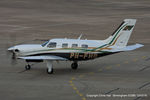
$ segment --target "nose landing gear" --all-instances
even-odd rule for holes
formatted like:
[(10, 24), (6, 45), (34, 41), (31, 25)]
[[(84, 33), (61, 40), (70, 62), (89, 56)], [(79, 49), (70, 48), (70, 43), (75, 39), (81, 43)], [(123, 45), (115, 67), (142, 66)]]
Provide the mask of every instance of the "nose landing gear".
[[(47, 70), (46, 70), (48, 74), (53, 74), (54, 70), (53, 69), (52, 61), (48, 60), (46, 60), (47, 66)], [(71, 64), (71, 68), (75, 70), (78, 68), (78, 63), (76, 61)], [(30, 70), (31, 69), (31, 65), (29, 64), (28, 63), (25, 67), (26, 70)]]
[(29, 64), (25, 66), (25, 68), (26, 70), (30, 70), (31, 68), (31, 64), (30, 66)]

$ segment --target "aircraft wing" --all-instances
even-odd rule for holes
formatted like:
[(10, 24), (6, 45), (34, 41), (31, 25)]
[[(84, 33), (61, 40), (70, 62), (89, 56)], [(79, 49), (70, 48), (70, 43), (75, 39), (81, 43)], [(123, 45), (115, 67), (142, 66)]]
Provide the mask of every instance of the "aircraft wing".
[(54, 61), (57, 60), (66, 61), (67, 59), (62, 57), (56, 56), (46, 55), (48, 56), (32, 56), (22, 57), (18, 57), (18, 59), (31, 60), (50, 60)]
[(126, 48), (118, 49), (114, 49), (110, 51), (112, 52), (116, 52), (127, 51), (131, 51), (136, 49), (139, 48), (143, 47), (145, 45), (139, 44), (134, 44), (136, 45), (131, 45), (124, 47)]

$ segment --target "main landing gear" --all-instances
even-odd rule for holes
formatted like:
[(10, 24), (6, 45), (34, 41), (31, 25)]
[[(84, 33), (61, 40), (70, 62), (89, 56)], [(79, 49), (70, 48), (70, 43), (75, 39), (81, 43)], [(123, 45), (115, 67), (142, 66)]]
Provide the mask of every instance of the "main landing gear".
[(71, 68), (75, 70), (78, 68), (78, 63), (77, 62), (73, 62), (71, 65)]
[(47, 68), (47, 73), (49, 74), (53, 74), (53, 67), (51, 70)]
[(53, 74), (53, 68), (52, 61), (47, 60), (46, 62), (47, 64), (47, 73), (49, 74)]
[(25, 66), (25, 68), (26, 70), (30, 70), (31, 68), (31, 64), (30, 66), (29, 64)]
[[(53, 69), (52, 61), (48, 60), (46, 60), (47, 68), (47, 70), (46, 70), (48, 74), (53, 74), (54, 70)], [(71, 64), (71, 68), (75, 70), (78, 68), (78, 64), (77, 61), (75, 61)], [(30, 70), (31, 69), (31, 65), (27, 64), (25, 67), (26, 70)]]
[[(47, 70), (46, 70), (48, 74), (53, 74), (53, 70), (52, 61), (46, 60), (47, 66)], [(25, 70), (30, 70), (31, 69), (31, 65), (29, 64), (28, 63), (25, 67)]]

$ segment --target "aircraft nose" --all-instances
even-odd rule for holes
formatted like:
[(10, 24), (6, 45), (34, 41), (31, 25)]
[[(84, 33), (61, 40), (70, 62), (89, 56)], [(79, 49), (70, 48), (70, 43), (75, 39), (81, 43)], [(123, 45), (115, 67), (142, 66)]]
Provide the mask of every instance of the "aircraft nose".
[(7, 49), (8, 51), (12, 51), (16, 48), (14, 46)]
[(14, 46), (9, 48), (8, 47), (8, 51), (12, 52), (16, 53), (14, 52), (19, 52), (20, 50)]

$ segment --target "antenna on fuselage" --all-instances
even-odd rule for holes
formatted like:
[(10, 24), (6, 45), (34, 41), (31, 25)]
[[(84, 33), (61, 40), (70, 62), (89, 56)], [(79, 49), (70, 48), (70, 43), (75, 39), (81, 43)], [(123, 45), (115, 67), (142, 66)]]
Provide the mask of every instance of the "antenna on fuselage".
[(82, 36), (82, 33), (78, 38), (78, 40), (80, 40)]

